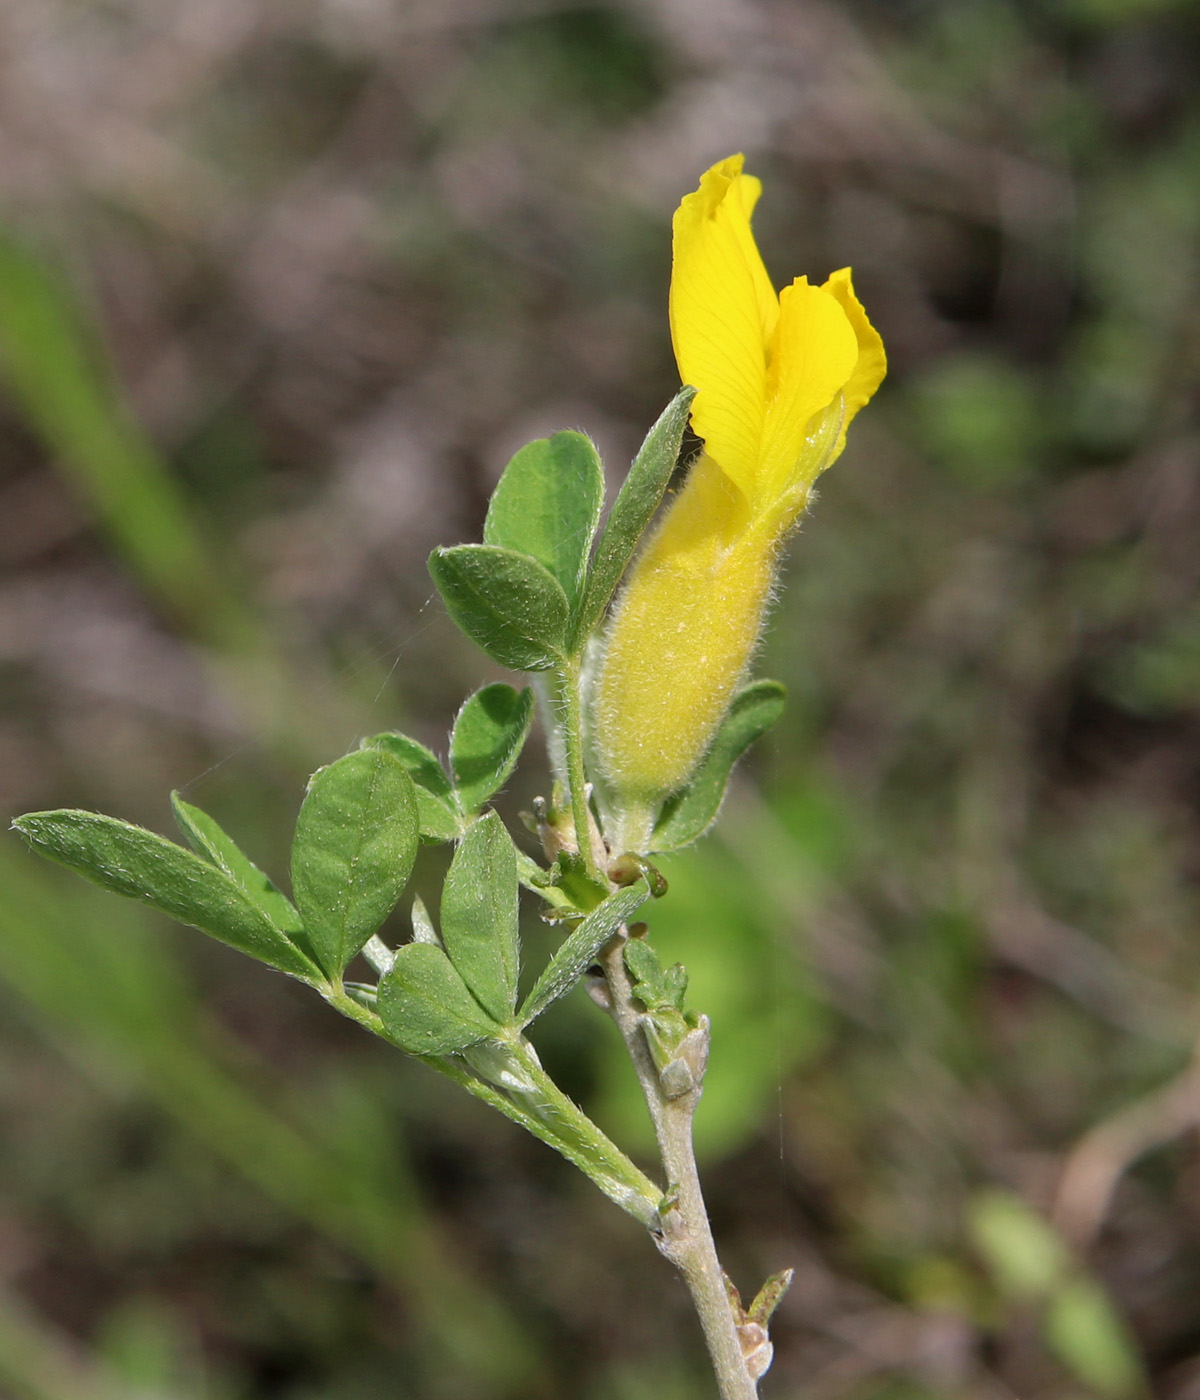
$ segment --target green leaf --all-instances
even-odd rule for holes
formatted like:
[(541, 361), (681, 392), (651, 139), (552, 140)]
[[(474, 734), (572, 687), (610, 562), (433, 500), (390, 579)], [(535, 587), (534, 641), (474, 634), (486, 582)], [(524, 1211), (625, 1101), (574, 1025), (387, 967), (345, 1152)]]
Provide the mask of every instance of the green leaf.
[(513, 1012), (519, 967), (518, 890), (516, 849), (502, 821), (493, 811), (469, 827), (453, 859), (444, 886), (441, 907), (441, 937), (449, 957), (478, 1001), (499, 1022), (508, 1022)]
[(314, 773), (298, 818), (292, 852), (292, 879), (295, 900), (319, 960), (331, 977), (338, 977), (391, 911), (408, 881), (419, 841), (419, 824), (412, 780), (401, 762), (383, 749), (367, 748), (350, 754)]
[(469, 698), (458, 713), (451, 738), (451, 766), (459, 804), (464, 815), (475, 812), (505, 783), (512, 772), (528, 735), (533, 716), (533, 693), (529, 687), (519, 692), (507, 684), (499, 683), (484, 687)]
[(407, 1052), (417, 1055), (442, 1055), (456, 1052), (497, 1034), (499, 1027), (483, 1010), (441, 947), (428, 943), (411, 943), (398, 948), (392, 969), (379, 983), (377, 1009), (387, 1034)]
[(618, 495), (600, 538), (576, 632), (577, 641), (586, 639), (599, 623), (649, 524), (658, 508), (677, 463), (683, 435), (696, 390), (686, 385), (671, 402), (649, 432)]
[(172, 808), (178, 825), (194, 851), (234, 880), (277, 928), (311, 958), (312, 954), (302, 922), (293, 904), (245, 854), (211, 816), (183, 800), (176, 791), (171, 796)]
[(524, 1001), (518, 1016), (520, 1027), (526, 1026), (572, 988), (594, 961), (603, 947), (649, 897), (650, 891), (644, 880), (635, 885), (611, 895), (585, 918), (557, 950)]
[(679, 962), (664, 970), (662, 983), (664, 1007), (683, 1012), (689, 977), (686, 968)]
[(733, 767), (747, 748), (780, 718), (785, 704), (786, 690), (780, 683), (763, 679), (746, 687), (735, 698), (710, 749), (687, 788), (667, 799), (655, 823), (651, 850), (658, 852), (676, 850), (697, 840), (711, 825), (719, 812)]
[(662, 977), (662, 968), (656, 952), (650, 944), (643, 939), (633, 939), (625, 946), (624, 959), (628, 970), (636, 984), (643, 984), (656, 988), (660, 985)]
[(687, 987), (687, 974), (681, 963), (664, 970), (654, 948), (644, 939), (630, 939), (624, 947), (624, 959), (627, 968), (634, 981), (634, 994), (649, 1011), (682, 1011)]
[(417, 741), (399, 732), (384, 732), (361, 741), (360, 748), (382, 748), (401, 762), (414, 783), (421, 837), (436, 841), (455, 840), (461, 833), (462, 825), (457, 808), (453, 786), (435, 754)]
[(568, 600), (559, 583), (541, 564), (526, 555), (488, 545), (471, 544), (433, 550), (428, 568), (450, 615), (460, 629), (498, 663), (518, 671), (547, 670), (560, 662), (564, 654), (569, 613)]
[(306, 980), (321, 980), (318, 968), (282, 934), (240, 884), (211, 863), (156, 834), (117, 819), (85, 811), (63, 810), (29, 814), (12, 823), (36, 851), (114, 892), (139, 901), (279, 969)]
[(484, 543), (529, 555), (543, 565), (562, 587), (572, 614), (577, 610), (584, 585), (589, 554), (603, 504), (604, 488), (603, 470), (594, 444), (580, 432), (564, 431), (527, 444), (510, 460), (491, 498), (484, 528)]
[(1148, 1393), (1136, 1346), (1120, 1317), (1102, 1288), (1090, 1279), (1078, 1277), (1066, 1283), (1051, 1299), (1044, 1322), (1045, 1335), (1050, 1348), (1084, 1385), (1099, 1395), (1115, 1400)]

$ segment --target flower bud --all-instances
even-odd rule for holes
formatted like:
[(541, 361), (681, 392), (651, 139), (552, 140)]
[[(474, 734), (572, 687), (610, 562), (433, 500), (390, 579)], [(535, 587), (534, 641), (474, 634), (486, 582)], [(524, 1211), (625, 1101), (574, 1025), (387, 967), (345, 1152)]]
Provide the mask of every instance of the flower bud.
[(745, 673), (758, 638), (773, 579), (777, 542), (767, 530), (752, 528), (746, 498), (710, 457), (702, 457), (635, 567), (619, 601), (607, 638), (593, 697), (594, 734), (601, 770), (612, 789), (638, 805), (651, 806), (684, 784), (707, 749)]
[(710, 169), (676, 212), (670, 313), (673, 340), (682, 378), (697, 388), (691, 422), (706, 448), (629, 575), (604, 641), (592, 696), (592, 739), (619, 827), (616, 843), (644, 850), (654, 812), (663, 799), (686, 784), (707, 750), (748, 668), (762, 628), (781, 546), (808, 502), (814, 479), (842, 451), (847, 423), (872, 395), (886, 371), (882, 344), (854, 294), (848, 270), (840, 270), (819, 288), (800, 278), (776, 296), (761, 261), (749, 222), (761, 188), (735, 155)]

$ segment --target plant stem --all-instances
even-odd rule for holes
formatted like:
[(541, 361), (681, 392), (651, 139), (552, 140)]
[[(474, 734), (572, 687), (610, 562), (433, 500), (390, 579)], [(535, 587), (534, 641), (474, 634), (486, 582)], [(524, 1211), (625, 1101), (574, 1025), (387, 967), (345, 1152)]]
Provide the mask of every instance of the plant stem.
[[(667, 1182), (669, 1206), (661, 1213), (661, 1229), (653, 1231), (659, 1250), (677, 1267), (690, 1292), (703, 1329), (722, 1400), (757, 1400), (757, 1385), (747, 1368), (708, 1218), (693, 1152), (692, 1123), (701, 1090), (699, 1074), (694, 1088), (685, 1095), (669, 1099), (650, 1054), (623, 961), (623, 939), (615, 940), (602, 960), (608, 984), (612, 1012), (635, 1067), (655, 1129)], [(577, 844), (590, 873), (596, 873), (586, 795), (578, 658), (567, 660), (559, 677), (559, 699)]]
[[(520, 1123), (574, 1164), (605, 1194), (650, 1230), (658, 1229), (662, 1192), (582, 1111), (544, 1071), (532, 1046), (517, 1031), (505, 1032), (503, 1038), (464, 1049), (460, 1056), (470, 1074), (464, 1076), (457, 1061), (460, 1057), (430, 1061), (443, 1072)], [(502, 1090), (503, 1106), (495, 1102), (496, 1089)]]
[(655, 1238), (661, 1252), (676, 1266), (688, 1288), (701, 1323), (722, 1400), (757, 1400), (757, 1384), (747, 1368), (703, 1198), (694, 1155), (692, 1125), (701, 1090), (699, 1081), (694, 1089), (676, 1098), (667, 1097), (642, 1030), (641, 1017), (634, 1004), (630, 981), (623, 959), (623, 942), (616, 942), (602, 958), (613, 1016), (633, 1062), (653, 1123), (667, 1179), (669, 1205), (662, 1213), (662, 1232)]
[[(518, 1033), (504, 1040), (480, 1044), (454, 1057), (414, 1056), (505, 1115), (578, 1167), (601, 1191), (645, 1227), (655, 1232), (659, 1225), (660, 1189), (564, 1094), (542, 1068), (531, 1046)], [(357, 1002), (342, 989), (324, 989), (326, 1000), (336, 1009), (382, 1039), (394, 1044), (378, 1015)]]
[[(707, 1213), (693, 1151), (692, 1120), (698, 1091), (684, 1099), (668, 1101), (664, 1115), (664, 1132), (660, 1141), (670, 1189), (677, 1190), (677, 1210), (666, 1213), (661, 1251), (677, 1266), (690, 1292), (704, 1332), (722, 1400), (755, 1400), (758, 1385), (748, 1371)], [(678, 1225), (671, 1217), (678, 1215)]]

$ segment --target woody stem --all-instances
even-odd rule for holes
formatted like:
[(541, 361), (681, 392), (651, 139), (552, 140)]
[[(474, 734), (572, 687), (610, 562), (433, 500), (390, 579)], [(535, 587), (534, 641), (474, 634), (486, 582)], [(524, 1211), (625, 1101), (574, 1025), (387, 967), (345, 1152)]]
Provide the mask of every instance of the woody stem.
[(684, 1095), (668, 1098), (648, 1046), (624, 961), (622, 939), (607, 950), (602, 960), (614, 1020), (623, 1037), (642, 1088), (656, 1134), (668, 1187), (666, 1205), (661, 1209), (662, 1229), (655, 1239), (660, 1250), (676, 1267), (690, 1292), (705, 1338), (722, 1400), (757, 1400), (757, 1384), (747, 1368), (703, 1197), (693, 1149), (693, 1119), (701, 1091), (700, 1084)]

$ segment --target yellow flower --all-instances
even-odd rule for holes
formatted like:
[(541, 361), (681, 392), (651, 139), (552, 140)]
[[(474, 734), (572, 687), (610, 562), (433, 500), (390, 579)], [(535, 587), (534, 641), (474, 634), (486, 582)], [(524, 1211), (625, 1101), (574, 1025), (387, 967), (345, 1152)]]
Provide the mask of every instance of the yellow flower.
[(883, 346), (854, 293), (848, 268), (835, 273), (819, 288), (801, 277), (776, 295), (750, 229), (762, 183), (742, 172), (743, 156), (735, 155), (712, 167), (675, 213), (670, 310), (673, 343), (682, 381), (697, 387), (691, 422), (705, 449), (634, 567), (611, 622), (594, 688), (593, 729), (597, 755), (618, 809), (638, 809), (642, 828), (662, 798), (685, 784), (709, 745), (746, 671), (759, 635), (782, 543), (804, 509), (815, 477), (843, 450), (847, 424), (872, 395), (886, 372)]

